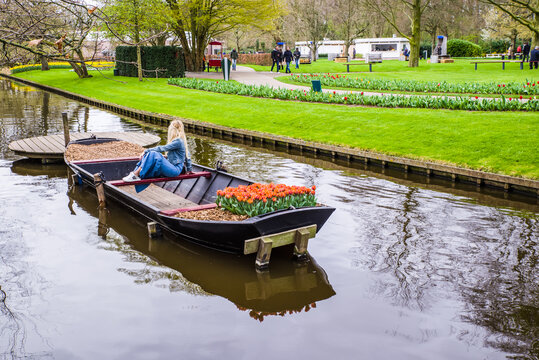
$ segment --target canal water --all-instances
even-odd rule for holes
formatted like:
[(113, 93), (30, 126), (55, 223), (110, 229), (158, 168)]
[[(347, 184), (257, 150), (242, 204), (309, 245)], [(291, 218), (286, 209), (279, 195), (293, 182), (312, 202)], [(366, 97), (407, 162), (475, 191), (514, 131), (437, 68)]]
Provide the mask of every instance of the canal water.
[(71, 185), (66, 166), (59, 164), (44, 165), (19, 158), (8, 149), (9, 142), (25, 137), (62, 133), (61, 111), (69, 112), (71, 131), (155, 131), (103, 111), (7, 81), (0, 81), (0, 359), (216, 359), (274, 359), (278, 358), (325, 359), (537, 359), (539, 355), (539, 208), (537, 200), (491, 194), (471, 188), (391, 178), (373, 169), (350, 169), (327, 162), (190, 135), (189, 142), (194, 162), (210, 166), (223, 159), (231, 173), (258, 181), (317, 186), (319, 201), (338, 209), (309, 245), (310, 261), (299, 265), (290, 260), (290, 248), (275, 250), (268, 273), (256, 273), (253, 258), (224, 254), (170, 238), (148, 240), (144, 219), (113, 203), (100, 213), (94, 190)]

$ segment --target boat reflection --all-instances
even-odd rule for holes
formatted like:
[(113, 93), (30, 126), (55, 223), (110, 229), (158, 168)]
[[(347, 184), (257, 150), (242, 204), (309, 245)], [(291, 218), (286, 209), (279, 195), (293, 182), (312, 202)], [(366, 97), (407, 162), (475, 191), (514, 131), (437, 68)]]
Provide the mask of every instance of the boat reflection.
[[(248, 312), (251, 317), (260, 321), (266, 316), (291, 314), (295, 312), (308, 311), (316, 307), (316, 302), (336, 295), (325, 273), (312, 257), (301, 263), (294, 262), (291, 258), (292, 250), (287, 247), (273, 249), (270, 271), (260, 273), (254, 270), (254, 256), (239, 256), (220, 252), (185, 241), (179, 241), (166, 232), (162, 238), (150, 239), (147, 234), (147, 219), (111, 201), (105, 209), (99, 209), (95, 192), (86, 187), (70, 184), (69, 198), (85, 211), (99, 219), (97, 232), (100, 237), (107, 240), (111, 231), (121, 236), (130, 248), (147, 255), (150, 262), (153, 258), (161, 265), (180, 272), (189, 284), (182, 283), (181, 288), (189, 288), (200, 287), (202, 293), (219, 295), (233, 302), (240, 310)], [(155, 274), (155, 280), (146, 270), (143, 275), (128, 271), (123, 271), (138, 278), (137, 282), (151, 282), (163, 279), (162, 269)], [(170, 286), (172, 292), (176, 287)], [(141, 261), (139, 256), (135, 261)]]

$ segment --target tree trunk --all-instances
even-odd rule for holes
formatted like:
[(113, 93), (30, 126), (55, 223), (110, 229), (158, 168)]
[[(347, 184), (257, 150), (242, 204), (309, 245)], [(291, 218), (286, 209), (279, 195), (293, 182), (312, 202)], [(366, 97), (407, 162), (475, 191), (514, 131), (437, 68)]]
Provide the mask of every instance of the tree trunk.
[(41, 69), (42, 71), (46, 71), (50, 69), (49, 68), (48, 60), (45, 56), (41, 56)]
[(412, 35), (410, 41), (410, 46), (411, 48), (409, 62), (409, 67), (419, 67), (420, 38), (421, 33), (421, 0), (413, 0), (412, 15)]
[(137, 54), (137, 63), (138, 79), (139, 81), (143, 81), (143, 72), (141, 54), (141, 47), (138, 43), (136, 46)]

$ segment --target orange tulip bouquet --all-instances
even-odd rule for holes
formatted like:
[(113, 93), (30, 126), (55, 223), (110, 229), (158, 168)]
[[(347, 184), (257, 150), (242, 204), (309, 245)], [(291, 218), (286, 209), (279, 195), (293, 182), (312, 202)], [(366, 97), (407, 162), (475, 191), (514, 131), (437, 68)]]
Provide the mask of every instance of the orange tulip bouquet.
[(316, 186), (310, 188), (302, 186), (288, 186), (284, 184), (262, 184), (256, 183), (248, 186), (242, 185), (235, 188), (228, 187), (223, 190), (217, 191), (216, 203), (223, 208), (235, 214), (244, 215), (251, 217), (271, 212), (282, 209), (306, 207), (316, 206), (317, 202), (315, 195)]

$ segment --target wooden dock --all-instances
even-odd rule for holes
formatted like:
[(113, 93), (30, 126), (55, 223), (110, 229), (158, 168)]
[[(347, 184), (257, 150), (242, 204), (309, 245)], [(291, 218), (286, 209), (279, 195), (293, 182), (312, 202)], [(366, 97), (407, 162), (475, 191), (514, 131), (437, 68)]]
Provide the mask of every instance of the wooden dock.
[[(64, 134), (41, 136), (23, 139), (9, 143), (9, 149), (13, 151), (18, 155), (30, 158), (34, 158), (46, 160), (49, 159), (63, 159), (63, 155), (65, 150)], [(93, 133), (70, 133), (70, 139), (75, 140), (87, 138), (93, 135), (100, 137), (108, 137), (115, 138), (137, 144), (146, 147), (157, 145), (161, 140), (158, 136), (150, 134), (133, 132), (97, 132)]]

